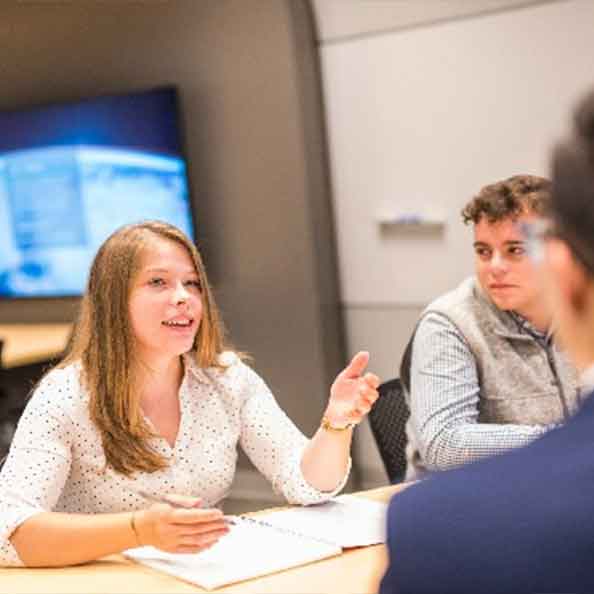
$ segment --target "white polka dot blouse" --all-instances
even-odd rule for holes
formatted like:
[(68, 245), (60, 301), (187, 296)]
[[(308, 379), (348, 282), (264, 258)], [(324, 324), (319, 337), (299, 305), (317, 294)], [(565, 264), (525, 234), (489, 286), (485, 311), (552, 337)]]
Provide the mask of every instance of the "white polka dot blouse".
[(179, 392), (181, 418), (179, 431), (173, 448), (164, 438), (155, 437), (150, 444), (169, 460), (168, 468), (152, 473), (135, 473), (131, 478), (119, 474), (106, 466), (99, 433), (89, 417), (88, 396), (81, 384), (79, 363), (51, 371), (41, 382), (28, 403), (17, 428), (8, 457), (0, 474), (0, 566), (18, 566), (23, 564), (8, 538), (18, 526), (33, 515), (46, 511), (74, 513), (103, 513), (129, 511), (147, 507), (151, 504), (140, 495), (139, 490), (157, 496), (172, 493), (201, 497), (204, 507), (214, 506), (228, 495), (235, 472), (238, 443), (257, 468), (290, 503), (311, 504), (327, 500), (341, 490), (347, 480), (348, 472), (334, 493), (320, 492), (306, 482), (300, 468), (302, 453), (308, 441), (280, 408), (263, 380), (233, 353), (225, 352), (221, 362), (229, 367), (201, 369), (189, 356), (184, 356), (185, 373)]

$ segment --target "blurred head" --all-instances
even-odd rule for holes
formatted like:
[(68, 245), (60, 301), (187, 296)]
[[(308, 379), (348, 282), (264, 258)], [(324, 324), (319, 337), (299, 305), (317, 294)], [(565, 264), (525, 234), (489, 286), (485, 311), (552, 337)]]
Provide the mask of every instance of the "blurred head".
[(102, 244), (93, 261), (71, 347), (62, 365), (77, 361), (82, 363), (84, 383), (90, 394), (91, 417), (102, 434), (108, 464), (126, 475), (133, 470), (155, 471), (166, 463), (143, 441), (150, 436), (140, 409), (139, 396), (134, 388), (140, 364), (149, 364), (160, 356), (172, 358), (189, 351), (201, 367), (218, 365), (217, 356), (224, 350), (223, 331), (200, 256), (194, 244), (178, 229), (164, 222), (151, 221), (126, 226), (117, 230)]
[(558, 320), (558, 336), (578, 367), (584, 368), (594, 363), (594, 91), (582, 100), (575, 112), (574, 127), (570, 138), (556, 146), (552, 160), (553, 191), (552, 202), (552, 228), (544, 245), (545, 262), (544, 267), (548, 284), (548, 292)]
[(541, 285), (537, 269), (526, 253), (525, 239), (522, 230), (522, 225), (546, 217), (550, 207), (551, 184), (546, 178), (528, 175), (519, 175), (485, 186), (462, 210), (463, 222), (474, 225), (475, 270), (479, 283), (495, 304), (502, 310), (513, 310), (522, 315), (538, 326), (548, 325), (548, 316), (544, 315), (540, 296)]

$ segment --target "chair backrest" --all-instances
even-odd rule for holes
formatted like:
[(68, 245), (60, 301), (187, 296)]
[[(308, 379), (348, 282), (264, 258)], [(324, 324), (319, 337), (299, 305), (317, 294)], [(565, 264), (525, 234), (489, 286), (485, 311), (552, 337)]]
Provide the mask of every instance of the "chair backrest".
[(408, 342), (401, 360), (400, 369), (400, 381), (403, 388), (406, 392), (410, 393), (410, 375), (412, 359), (412, 350), (414, 338), (416, 333), (416, 328)]
[(380, 455), (391, 483), (403, 481), (406, 471), (406, 455), (405, 450), (407, 441), (405, 427), (410, 414), (408, 406), (405, 400), (402, 385), (399, 378), (382, 383), (378, 390), (379, 396), (369, 414), (370, 426), (378, 447)]

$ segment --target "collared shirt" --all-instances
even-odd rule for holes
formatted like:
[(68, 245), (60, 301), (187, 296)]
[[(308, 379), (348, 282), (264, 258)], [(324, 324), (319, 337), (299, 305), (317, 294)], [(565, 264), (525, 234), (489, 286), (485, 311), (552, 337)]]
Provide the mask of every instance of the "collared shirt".
[[(430, 470), (444, 470), (525, 445), (548, 431), (550, 427), (531, 425), (483, 423), (478, 423), (480, 387), (474, 356), (459, 330), (447, 317), (438, 313), (428, 313), (417, 328), (413, 344), (411, 367), (411, 384), (414, 388), (410, 403), (411, 413), (408, 428), (410, 444), (409, 451), (418, 450), (421, 456), (421, 465)], [(533, 328), (527, 320), (515, 313), (511, 316), (518, 323), (518, 332), (530, 334), (545, 348), (549, 347), (551, 338)], [(406, 478), (415, 478), (415, 469), (410, 463)]]
[(538, 330), (525, 318), (516, 312), (514, 311), (509, 311), (508, 313), (518, 326), (518, 332), (528, 334), (535, 338), (544, 349), (551, 345), (552, 341), (552, 332), (550, 329), (546, 332), (542, 332)]
[(170, 463), (165, 469), (152, 473), (137, 472), (129, 478), (106, 467), (100, 435), (90, 418), (88, 406), (89, 398), (80, 381), (80, 366), (76, 364), (54, 370), (45, 377), (31, 398), (20, 420), (8, 457), (0, 475), (0, 565), (22, 565), (21, 561), (9, 540), (10, 535), (23, 522), (37, 513), (51, 511), (86, 514), (130, 511), (147, 507), (151, 504), (140, 495), (140, 490), (156, 497), (171, 493), (201, 497), (204, 508), (216, 505), (228, 494), (234, 477), (238, 442), (256, 467), (270, 480), (275, 491), (283, 494), (290, 503), (309, 504), (327, 500), (342, 489), (349, 472), (334, 492), (320, 492), (307, 483), (301, 472), (301, 458), (308, 441), (279, 407), (264, 381), (234, 354), (229, 352), (222, 355), (226, 369), (202, 369), (188, 356), (184, 357), (185, 371), (179, 394), (181, 418), (178, 435), (172, 448), (164, 438), (156, 437), (149, 442)]

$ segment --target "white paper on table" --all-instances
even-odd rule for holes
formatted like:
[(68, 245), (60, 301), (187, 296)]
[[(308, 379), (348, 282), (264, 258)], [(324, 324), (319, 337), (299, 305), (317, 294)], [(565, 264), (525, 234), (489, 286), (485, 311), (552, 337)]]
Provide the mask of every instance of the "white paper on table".
[(230, 533), (219, 540), (211, 549), (195, 554), (175, 554), (162, 551), (152, 547), (143, 547), (124, 551), (125, 556), (156, 569), (208, 589), (212, 589), (228, 584), (273, 573), (285, 569), (337, 555), (341, 553), (341, 547), (310, 539), (289, 531), (276, 529), (261, 523), (255, 518), (236, 518), (236, 525), (232, 526)]
[(290, 508), (259, 516), (258, 519), (269, 525), (333, 543), (346, 548), (351, 547), (372, 545), (386, 542), (386, 517), (388, 504), (350, 495), (341, 495), (327, 502), (311, 506)]

